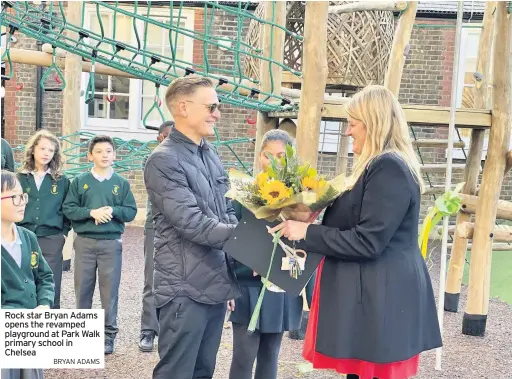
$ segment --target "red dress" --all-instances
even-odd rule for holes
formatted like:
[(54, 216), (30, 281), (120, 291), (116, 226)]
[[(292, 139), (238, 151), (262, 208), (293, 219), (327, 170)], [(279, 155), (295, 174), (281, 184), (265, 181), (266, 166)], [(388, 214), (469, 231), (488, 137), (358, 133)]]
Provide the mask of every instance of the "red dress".
[(303, 357), (307, 360), (312, 363), (314, 368), (319, 369), (333, 369), (342, 374), (354, 374), (358, 375), (360, 379), (371, 379), (375, 378), (382, 379), (406, 379), (415, 376), (417, 373), (419, 361), (419, 354), (405, 361), (389, 363), (376, 363), (355, 359), (340, 359), (327, 356), (315, 351), (320, 297), (320, 281), (325, 258), (320, 264), (318, 269), (308, 323), (304, 344), (303, 353)]

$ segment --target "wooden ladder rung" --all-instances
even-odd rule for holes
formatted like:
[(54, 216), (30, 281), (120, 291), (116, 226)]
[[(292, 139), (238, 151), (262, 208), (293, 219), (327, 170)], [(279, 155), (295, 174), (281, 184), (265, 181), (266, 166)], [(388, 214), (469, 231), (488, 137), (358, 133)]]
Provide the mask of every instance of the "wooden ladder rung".
[[(493, 241), (500, 242), (512, 242), (512, 226), (504, 225), (495, 225), (493, 233)], [(468, 222), (463, 222), (458, 225), (454, 228), (449, 228), (449, 232), (453, 232), (454, 229), (456, 229), (457, 236), (467, 239), (472, 239), (474, 232), (474, 223)]]
[(435, 194), (441, 194), (445, 192), (445, 186), (443, 185), (434, 185), (430, 187), (428, 187), (426, 188), (424, 194), (424, 195)]
[[(413, 145), (417, 146), (418, 147), (445, 147), (445, 149), (448, 145), (448, 140), (446, 139), (419, 139), (413, 141)], [(454, 141), (453, 147), (456, 148), (465, 148), (465, 144), (464, 141)]]
[[(512, 244), (506, 243), (497, 243), (492, 245), (492, 250), (495, 251), (512, 251)], [(467, 245), (467, 250), (471, 250), (472, 249), (472, 245), (473, 244), (469, 243)], [(448, 246), (449, 250), (453, 248), (453, 244), (449, 242)]]
[[(447, 167), (447, 164), (425, 164), (420, 166), (422, 172), (445, 172)], [(464, 164), (453, 164), (452, 166), (452, 170), (464, 170), (464, 169), (466, 165)]]

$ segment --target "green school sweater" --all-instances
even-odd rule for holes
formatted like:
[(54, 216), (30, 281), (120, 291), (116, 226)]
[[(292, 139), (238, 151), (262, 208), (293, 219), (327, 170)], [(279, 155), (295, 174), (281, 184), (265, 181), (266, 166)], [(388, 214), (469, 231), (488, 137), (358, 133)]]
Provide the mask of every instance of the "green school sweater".
[(32, 174), (19, 173), (18, 178), (22, 187), (23, 191), (29, 195), (29, 201), (26, 207), (24, 218), (18, 225), (26, 228), (32, 231), (39, 237), (60, 234), (67, 235), (70, 229), (70, 221), (63, 215), (63, 203), (69, 190), (70, 182), (67, 177), (61, 176), (56, 182), (48, 173), (44, 178), (39, 190), (37, 189), (34, 177)]
[[(125, 222), (130, 222), (135, 218), (137, 211), (136, 203), (128, 181), (114, 172), (110, 179), (99, 182), (90, 171), (79, 175), (72, 181), (66, 198), (63, 205), (64, 215), (71, 220), (72, 226), (75, 232), (79, 235), (90, 238), (111, 240), (114, 239), (120, 239), (125, 227)], [(105, 206), (109, 206), (113, 208), (113, 217), (111, 221), (103, 224), (96, 225), (94, 220), (90, 215), (90, 211)]]
[(54, 283), (53, 274), (42, 254), (41, 250), (38, 244), (36, 235), (32, 232), (22, 227), (16, 226), (22, 243), (21, 248), (22, 252), (21, 269), (9, 253), (2, 246), (1, 251), (1, 308), (20, 309), (33, 309), (40, 305), (53, 306), (54, 300)]

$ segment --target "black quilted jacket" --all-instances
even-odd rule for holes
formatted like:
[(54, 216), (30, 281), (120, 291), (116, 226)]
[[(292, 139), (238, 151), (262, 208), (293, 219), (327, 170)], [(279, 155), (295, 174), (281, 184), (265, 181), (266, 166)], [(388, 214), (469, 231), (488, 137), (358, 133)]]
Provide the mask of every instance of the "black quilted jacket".
[(228, 189), (228, 178), (218, 156), (209, 143), (203, 142), (200, 147), (173, 127), (170, 135), (157, 147), (147, 160), (144, 172), (144, 180), (152, 206), (155, 226), (154, 284), (154, 294), (157, 307), (161, 307), (177, 296), (187, 296), (195, 301), (207, 304), (215, 304), (239, 297), (240, 293), (230, 260), (222, 250), (237, 222), (237, 218), (229, 200), (224, 196)]

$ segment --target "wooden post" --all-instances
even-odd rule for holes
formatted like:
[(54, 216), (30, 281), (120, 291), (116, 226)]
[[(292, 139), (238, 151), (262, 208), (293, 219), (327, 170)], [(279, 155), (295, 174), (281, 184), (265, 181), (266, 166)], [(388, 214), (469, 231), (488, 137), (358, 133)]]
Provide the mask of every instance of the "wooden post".
[(492, 108), (492, 125), (490, 132), (487, 157), (484, 169), (475, 218), (475, 225), (469, 277), (469, 284), (468, 299), (464, 316), (462, 331), (464, 335), (484, 336), (486, 327), (490, 289), (491, 259), (491, 247), (492, 247), (497, 205), (503, 180), (507, 154), (510, 142), (510, 132), (512, 117), (511, 98), (512, 94), (511, 85), (511, 49), (512, 17), (508, 17), (506, 2), (498, 2), (496, 6), (496, 17), (494, 30), (493, 85)]
[(335, 13), (339, 14), (344, 13), (348, 13), (362, 11), (403, 11), (407, 6), (407, 1), (370, 1), (366, 2), (362, 1), (358, 1), (356, 2), (352, 2), (340, 5), (334, 5), (329, 7), (329, 13)]
[[(477, 72), (482, 73), (482, 81), (475, 87), (474, 104), (474, 108), (479, 109), (488, 107), (488, 94), (489, 78), (491, 59), (491, 52), (493, 29), (493, 18), (496, 2), (488, 2), (484, 13), (483, 28), (480, 37), (477, 64)], [(456, 234), (450, 258), (446, 284), (444, 310), (457, 313), (468, 241)], [(484, 129), (473, 129), (471, 135), (471, 140), (470, 147), (464, 174), (464, 180), (465, 184), (462, 193), (475, 196), (481, 167), (481, 161), (485, 131)], [(456, 221), (456, 225), (471, 221), (471, 215), (464, 212), (459, 212)]]
[(384, 86), (391, 90), (396, 96), (398, 96), (404, 65), (406, 57), (405, 53), (406, 47), (409, 43), (416, 15), (418, 5), (418, 1), (410, 1), (406, 10), (400, 17), (398, 26), (395, 32), (386, 74), (384, 82)]
[[(63, 114), (62, 135), (70, 135), (79, 131), (81, 127), (80, 108), (82, 104), (80, 96), (82, 65), (82, 60), (80, 56), (68, 54), (65, 60), (65, 71), (64, 73), (66, 85), (63, 92)], [(66, 20), (73, 25), (80, 25), (83, 2), (67, 1)], [(68, 234), (68, 239), (63, 252), (63, 260), (68, 262), (71, 258), (73, 233), (71, 230)], [(68, 142), (63, 142), (62, 147), (63, 151), (68, 150), (71, 154), (75, 150), (69, 150), (73, 145)], [(67, 31), (69, 37), (73, 39), (78, 39), (78, 33)], [(80, 140), (77, 136), (71, 139), (76, 143)]]
[(297, 152), (301, 159), (316, 168), (318, 156), (320, 125), (326, 84), (328, 72), (327, 59), (327, 26), (329, 1), (320, 2), (307, 2), (305, 7), (304, 38), (302, 62), (303, 80), (298, 117), (297, 140)]
[[(264, 56), (272, 59), (277, 62), (283, 62), (284, 58), (284, 46), (285, 34), (283, 30), (272, 25), (273, 22), (276, 25), (286, 26), (286, 2), (282, 1), (269, 1), (264, 3), (264, 13), (263, 18), (265, 23), (261, 25), (260, 32), (260, 47), (263, 52)], [(260, 65), (260, 90), (267, 92), (273, 91), (275, 95), (281, 95), (282, 68), (275, 64), (270, 65), (269, 61), (261, 60)], [(263, 135), (268, 131), (277, 127), (277, 119), (269, 118), (266, 113), (258, 112), (256, 127), (255, 155), (254, 159), (253, 174), (256, 175), (258, 171), (259, 154)], [(259, 94), (259, 99), (264, 100), (267, 96)], [(270, 74), (272, 69), (272, 74), (273, 84)]]

